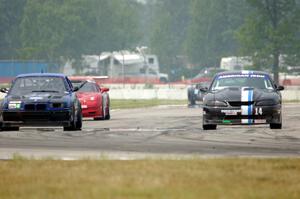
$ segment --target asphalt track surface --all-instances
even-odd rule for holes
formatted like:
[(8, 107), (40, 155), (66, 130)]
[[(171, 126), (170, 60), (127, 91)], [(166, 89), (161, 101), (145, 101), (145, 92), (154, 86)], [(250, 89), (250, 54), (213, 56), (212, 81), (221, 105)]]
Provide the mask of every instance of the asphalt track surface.
[(150, 156), (175, 157), (220, 157), (227, 156), (231, 157), (240, 156), (253, 157), (300, 157), (300, 104), (286, 104), (283, 109), (283, 129), (279, 130), (271, 130), (268, 125), (252, 126), (218, 126), (217, 130), (207, 131), (202, 130), (202, 109), (198, 107), (176, 106), (163, 106), (150, 108), (123, 110), (113, 110), (111, 114), (112, 118), (108, 121), (94, 121), (91, 119), (84, 119), (82, 131), (65, 132), (60, 128), (21, 128), (20, 131), (4, 132), (0, 132), (0, 159), (8, 159), (17, 154), (31, 157), (40, 158), (48, 157), (64, 159), (93, 158), (98, 158), (105, 157), (115, 159), (131, 159), (142, 158)]

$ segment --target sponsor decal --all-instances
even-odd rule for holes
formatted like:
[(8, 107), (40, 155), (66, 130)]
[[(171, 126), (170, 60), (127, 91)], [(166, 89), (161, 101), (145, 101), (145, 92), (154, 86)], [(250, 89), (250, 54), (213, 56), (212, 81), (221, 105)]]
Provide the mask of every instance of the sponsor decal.
[(240, 74), (233, 74), (221, 75), (217, 78), (219, 79), (232, 78), (240, 77), (243, 78), (267, 78), (267, 76), (266, 75), (256, 74), (251, 73), (251, 70), (249, 73), (243, 72)]
[(8, 108), (11, 109), (20, 109), (21, 107), (21, 101), (10, 101), (8, 105)]
[(199, 91), (198, 89), (195, 89), (194, 92), (195, 95), (198, 95)]
[(42, 97), (37, 97), (36, 96), (28, 98), (31, 100), (37, 101), (38, 100), (42, 100), (44, 98)]
[(223, 124), (231, 124), (231, 120), (223, 120)]
[(225, 113), (225, 115), (238, 115), (238, 113), (241, 113), (241, 110), (221, 110), (222, 113)]
[(262, 124), (267, 123), (265, 119), (257, 119), (253, 122), (257, 124)]

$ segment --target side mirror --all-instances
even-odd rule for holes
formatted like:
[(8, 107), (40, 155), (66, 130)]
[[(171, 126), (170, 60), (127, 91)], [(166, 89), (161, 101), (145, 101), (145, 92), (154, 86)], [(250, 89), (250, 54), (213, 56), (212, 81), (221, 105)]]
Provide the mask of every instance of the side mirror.
[(73, 90), (73, 92), (77, 92), (79, 89), (79, 87), (74, 87)]
[(8, 89), (6, 88), (2, 88), (1, 87), (0, 92), (4, 93), (8, 93)]
[(200, 87), (200, 89), (198, 89), (202, 92), (208, 92), (208, 88), (206, 87)]
[(104, 87), (102, 89), (101, 87), (101, 92), (107, 92), (111, 89)]
[(279, 86), (275, 89), (278, 91), (280, 91), (284, 90), (284, 86)]

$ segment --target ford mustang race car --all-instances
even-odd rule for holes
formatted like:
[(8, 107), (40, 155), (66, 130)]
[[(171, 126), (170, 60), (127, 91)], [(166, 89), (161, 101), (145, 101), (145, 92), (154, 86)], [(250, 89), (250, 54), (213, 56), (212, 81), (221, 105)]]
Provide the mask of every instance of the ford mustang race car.
[(255, 71), (238, 71), (236, 72), (226, 72), (218, 73), (214, 78), (209, 88), (202, 88), (202, 90), (206, 92), (203, 102), (203, 129), (206, 130), (216, 129), (217, 125), (238, 124), (244, 124), (248, 125), (259, 124), (269, 124), (271, 129), (282, 129), (282, 110), (281, 112), (282, 100), (281, 95), (279, 91), (283, 90), (284, 86), (277, 86), (267, 73)]
[(104, 87), (100, 87), (94, 80), (77, 80), (76, 78), (72, 78), (71, 81), (73, 85), (74, 86), (79, 88), (79, 89), (76, 93), (76, 94), (80, 101), (81, 102), (82, 112), (83, 117), (93, 117), (95, 121), (96, 120), (109, 120), (110, 118), (110, 100), (109, 95), (108, 93), (109, 89)]
[(0, 130), (17, 130), (22, 126), (63, 126), (65, 130), (80, 130), (82, 126), (82, 122), (81, 105), (75, 94), (76, 89), (73, 89), (71, 82), (67, 77), (61, 74), (42, 73), (38, 74), (26, 74), (17, 76), (13, 82), (11, 87), (8, 91), (5, 89), (1, 89), (1, 92), (7, 92), (6, 96), (0, 104)]

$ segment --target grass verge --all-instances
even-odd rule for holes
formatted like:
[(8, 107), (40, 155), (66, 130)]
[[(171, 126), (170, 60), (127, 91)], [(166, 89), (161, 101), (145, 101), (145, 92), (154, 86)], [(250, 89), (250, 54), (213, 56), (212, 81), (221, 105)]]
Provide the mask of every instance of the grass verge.
[(62, 161), (52, 160), (28, 160), (17, 158), (12, 161), (0, 161), (0, 198), (10, 199), (21, 198), (65, 199), (82, 198), (96, 199), (100, 198), (107, 199), (113, 198), (132, 199), (152, 199), (169, 198), (174, 199), (181, 198), (188, 199), (211, 198), (298, 198), (300, 197), (300, 159), (236, 159), (232, 158), (224, 159), (176, 160), (136, 160), (132, 161), (98, 160)]
[(137, 108), (150, 107), (162, 105), (183, 105), (187, 104), (187, 100), (161, 100), (157, 99), (145, 100), (118, 100), (112, 99), (111, 102), (111, 108), (114, 109), (126, 109)]

